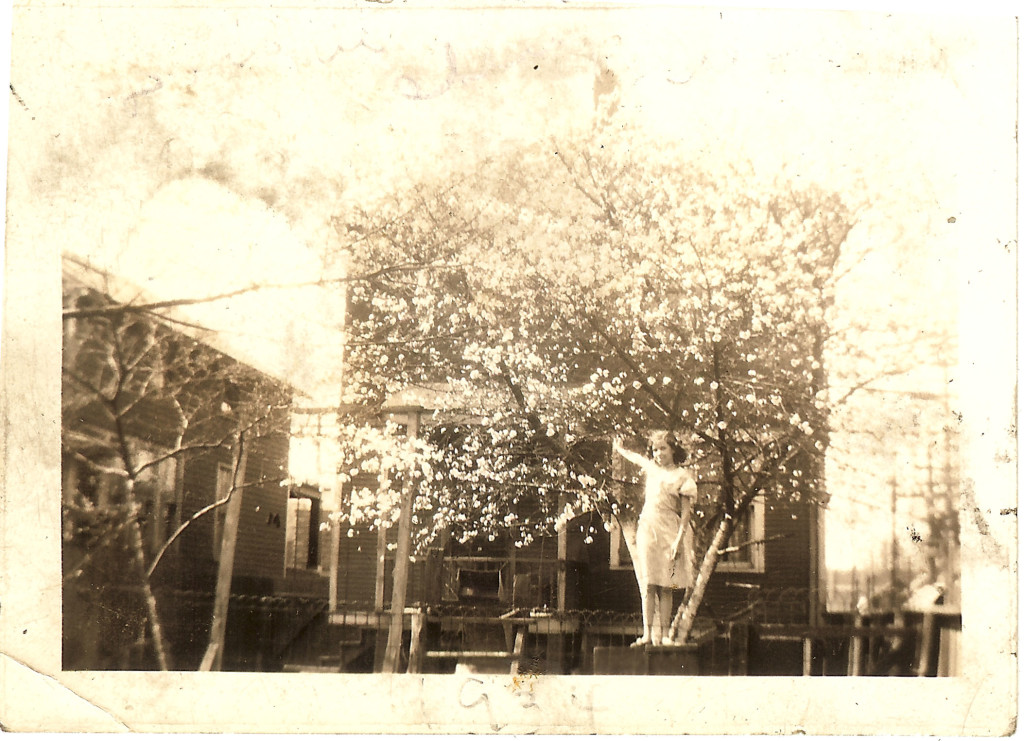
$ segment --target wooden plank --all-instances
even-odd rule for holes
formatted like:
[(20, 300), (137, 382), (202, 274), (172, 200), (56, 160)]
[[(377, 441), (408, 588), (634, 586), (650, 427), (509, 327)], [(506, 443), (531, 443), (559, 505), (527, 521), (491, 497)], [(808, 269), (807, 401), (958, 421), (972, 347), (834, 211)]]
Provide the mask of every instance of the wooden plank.
[(817, 640), (850, 638), (857, 636), (861, 638), (878, 637), (905, 637), (914, 635), (914, 631), (911, 627), (894, 625), (878, 626), (829, 626), (815, 627), (799, 625), (783, 625), (761, 624), (759, 628), (759, 634), (766, 638), (782, 638), (787, 637), (795, 639), (811, 638)]
[(512, 662), (510, 668), (510, 673), (514, 675), (519, 674), (521, 664), (524, 654), (524, 645), (526, 633), (526, 629), (520, 628), (517, 631), (512, 654)]
[(308, 665), (303, 664), (283, 664), (283, 672), (318, 673), (340, 673), (341, 669), (340, 666)]
[(524, 557), (519, 555), (511, 556), (458, 556), (444, 556), (444, 562), (460, 564), (467, 563), (495, 564), (502, 565), (515, 563), (520, 564), (530, 564), (557, 565), (558, 561), (553, 561), (550, 557), (546, 558), (536, 557)]
[(349, 612), (339, 611), (329, 615), (329, 624), (334, 625), (342, 625), (354, 627), (379, 627), (383, 619), (383, 614), (369, 611), (355, 611)]
[(448, 659), (475, 659), (480, 658), (509, 659), (514, 657), (513, 653), (505, 651), (486, 651), (482, 650), (478, 651), (468, 650), (457, 651), (453, 650), (433, 650), (424, 652), (427, 658)]
[(423, 630), (425, 622), (425, 615), (421, 612), (416, 612), (411, 617), (411, 629), (410, 656), (408, 669), (408, 673), (420, 673), (422, 670), (422, 662), (424, 650), (425, 634)]
[(512, 618), (497, 616), (448, 615), (427, 615), (429, 621), (436, 622), (440, 622), (444, 627), (472, 624), (494, 624), (498, 623), (521, 624), (525, 624), (534, 622), (533, 618)]
[(613, 624), (609, 625), (589, 624), (583, 629), (585, 635), (631, 636), (636, 637), (641, 631), (642, 627), (638, 621), (635, 625), (625, 624)]

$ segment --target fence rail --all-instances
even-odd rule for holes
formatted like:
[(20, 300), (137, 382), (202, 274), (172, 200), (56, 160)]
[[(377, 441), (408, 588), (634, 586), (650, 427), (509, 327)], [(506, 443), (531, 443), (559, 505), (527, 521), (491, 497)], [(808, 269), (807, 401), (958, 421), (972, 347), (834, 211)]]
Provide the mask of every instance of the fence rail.
[[(796, 615), (809, 597), (807, 590), (752, 588), (725, 617), (701, 615), (690, 641), (703, 647), (701, 674), (762, 674), (947, 676), (959, 672), (959, 614), (956, 609), (938, 607), (926, 612), (826, 615), (814, 624), (806, 620), (770, 619), (774, 616)], [(592, 673), (595, 649), (626, 649), (641, 631), (639, 614), (606, 610), (549, 610), (486, 602), (478, 604), (447, 603), (411, 606), (407, 611), (403, 649), (404, 665), (430, 673), (454, 671), (457, 664), (499, 662), (527, 673)], [(345, 602), (329, 613), (326, 599), (305, 596), (237, 594), (230, 596), (225, 670), (376, 671), (381, 640), (386, 640), (390, 613), (367, 604)], [(177, 670), (195, 669), (204, 649), (213, 596), (207, 592), (164, 589), (160, 593), (164, 626)], [(153, 669), (144, 641), (148, 633), (132, 622), (133, 647), (114, 669)], [(127, 630), (113, 626), (102, 639), (113, 645)], [(114, 590), (138, 602), (131, 589)]]

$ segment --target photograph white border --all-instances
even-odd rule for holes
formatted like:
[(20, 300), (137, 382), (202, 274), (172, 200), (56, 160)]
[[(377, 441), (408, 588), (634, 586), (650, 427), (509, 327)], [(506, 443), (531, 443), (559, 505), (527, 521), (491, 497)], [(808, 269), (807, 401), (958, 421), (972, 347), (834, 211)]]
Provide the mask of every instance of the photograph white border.
[[(3, 303), (3, 460), (0, 483), (0, 723), (12, 731), (74, 731), (318, 733), (627, 733), (1002, 736), (1015, 728), (1017, 696), (1016, 371), (1016, 254), (980, 248), (962, 258), (961, 335), (964, 436), (963, 455), (964, 504), (961, 520), (963, 551), (963, 676), (955, 678), (648, 677), (540, 676), (515, 684), (506, 676), (364, 675), (200, 673), (70, 672), (61, 671), (60, 386), (61, 295), (58, 244), (30, 244), (18, 219), (17, 200), (9, 197)], [(974, 188), (994, 187), (981, 171), (969, 174)], [(26, 174), (13, 171), (7, 175), (12, 183)]]

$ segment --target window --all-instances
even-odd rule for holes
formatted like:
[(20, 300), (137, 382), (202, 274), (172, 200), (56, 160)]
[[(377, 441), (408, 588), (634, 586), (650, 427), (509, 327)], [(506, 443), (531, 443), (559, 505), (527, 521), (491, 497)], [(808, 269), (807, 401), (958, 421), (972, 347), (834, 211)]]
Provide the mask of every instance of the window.
[(716, 570), (730, 572), (764, 572), (765, 566), (764, 553), (765, 523), (765, 502), (763, 497), (757, 497), (744, 513), (730, 540), (730, 548), (734, 547), (738, 549), (722, 553)]
[[(167, 458), (147, 467), (136, 480), (135, 497), (142, 507), (142, 515), (140, 519), (144, 540), (149, 553), (155, 554), (176, 528), (177, 503), (176, 499), (177, 461), (173, 458)], [(143, 462), (152, 461), (160, 455), (159, 451), (141, 445), (138, 454), (138, 461)]]
[(286, 567), (296, 569), (317, 569), (320, 565), (319, 543), (321, 514), (320, 499), (292, 489), (288, 503), (286, 526)]
[[(747, 509), (732, 536), (730, 546), (739, 546), (739, 549), (722, 554), (716, 570), (730, 572), (750, 572), (763, 573), (765, 568), (764, 552), (765, 524), (765, 502), (763, 497), (757, 497)], [(630, 527), (622, 528), (618, 520), (613, 517), (609, 534), (609, 568), (615, 570), (631, 570), (633, 565), (629, 546), (635, 546), (635, 523)], [(627, 494), (631, 493), (629, 488), (638, 489), (636, 485), (627, 485)], [(631, 539), (628, 545), (626, 539)]]
[(502, 559), (473, 559), (462, 562), (457, 558), (445, 558), (442, 567), (442, 600), (446, 602), (462, 602), (473, 603), (498, 601), (504, 603), (508, 600), (507, 588), (505, 576), (506, 564)]
[(458, 595), (460, 600), (489, 600), (496, 601), (500, 599), (502, 592), (502, 586), (501, 571), (481, 568), (476, 569), (460, 568), (457, 575)]
[(442, 576), (442, 601), (447, 602), (457, 602), (459, 599), (459, 570), (456, 564), (449, 559), (445, 559), (443, 563)]

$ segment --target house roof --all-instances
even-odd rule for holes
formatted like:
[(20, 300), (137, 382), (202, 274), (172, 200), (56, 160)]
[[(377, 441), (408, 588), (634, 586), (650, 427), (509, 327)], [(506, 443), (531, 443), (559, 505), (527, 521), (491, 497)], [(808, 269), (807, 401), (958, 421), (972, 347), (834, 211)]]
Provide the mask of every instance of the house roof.
[[(97, 267), (82, 257), (65, 253), (62, 257), (62, 273), (65, 289), (76, 287), (93, 291), (108, 297), (114, 302), (126, 306), (143, 306), (166, 300), (153, 295), (130, 280)], [(247, 352), (233, 344), (225, 334), (214, 329), (197, 324), (194, 318), (177, 306), (166, 306), (152, 313), (182, 334), (202, 343), (223, 354), (234, 359), (287, 386), (294, 387), (290, 380), (262, 358)]]
[(186, 299), (192, 303), (159, 310), (185, 333), (270, 376), (283, 380), (304, 395), (321, 404), (337, 403), (339, 397), (342, 339), (343, 294), (323, 279), (339, 277), (326, 267), (320, 250), (314, 250), (299, 237), (286, 217), (258, 199), (244, 196), (208, 177), (190, 176), (168, 182), (144, 201), (126, 238), (79, 245), (69, 256), (75, 265), (115, 300), (127, 304)]

